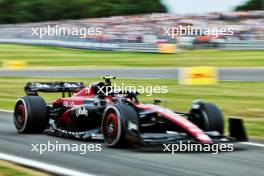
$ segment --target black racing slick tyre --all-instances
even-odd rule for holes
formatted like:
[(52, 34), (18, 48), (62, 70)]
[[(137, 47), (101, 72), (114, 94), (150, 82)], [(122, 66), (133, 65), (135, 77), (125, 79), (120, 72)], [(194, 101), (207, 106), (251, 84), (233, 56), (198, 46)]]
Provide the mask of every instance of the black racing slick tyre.
[(190, 114), (192, 114), (194, 123), (203, 130), (206, 131), (216, 131), (223, 135), (224, 131), (224, 119), (221, 110), (215, 105), (211, 103), (203, 102), (197, 102), (193, 104), (191, 110), (190, 109)]
[(110, 147), (129, 147), (133, 145), (135, 145), (139, 143), (139, 122), (138, 115), (136, 111), (133, 107), (129, 105), (124, 103), (119, 103), (121, 104), (117, 104), (110, 106), (109, 106), (105, 109), (103, 117), (101, 129), (106, 145)]
[(20, 98), (17, 102), (15, 106), (14, 113), (14, 124), (17, 130), (17, 132), (22, 133), (40, 133), (44, 131), (47, 126), (48, 123), (47, 110), (45, 101), (41, 97), (37, 96), (25, 96)]

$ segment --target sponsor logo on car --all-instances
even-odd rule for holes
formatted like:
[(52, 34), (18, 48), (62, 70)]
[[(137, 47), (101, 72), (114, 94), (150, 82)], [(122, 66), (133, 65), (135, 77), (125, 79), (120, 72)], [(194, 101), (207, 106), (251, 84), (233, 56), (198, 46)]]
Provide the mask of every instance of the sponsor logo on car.
[(75, 84), (71, 83), (73, 84), (69, 83), (64, 83), (64, 86), (68, 88), (75, 88), (80, 86), (77, 84)]
[(63, 104), (63, 106), (68, 107), (73, 107), (74, 106), (74, 102), (72, 101), (64, 101)]
[(32, 84), (37, 88), (50, 88), (50, 86), (46, 84), (36, 83)]
[(76, 108), (76, 117), (79, 117), (81, 115), (88, 116), (88, 112), (86, 108), (85, 110), (85, 107), (80, 107)]

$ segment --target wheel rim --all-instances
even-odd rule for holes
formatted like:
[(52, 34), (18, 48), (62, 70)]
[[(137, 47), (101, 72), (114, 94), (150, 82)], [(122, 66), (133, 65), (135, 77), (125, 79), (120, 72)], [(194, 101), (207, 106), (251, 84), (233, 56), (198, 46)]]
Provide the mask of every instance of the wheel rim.
[(15, 124), (18, 130), (22, 130), (23, 126), (24, 127), (26, 120), (26, 114), (25, 107), (23, 103), (22, 103), (18, 105), (15, 111), (15, 116), (14, 121), (15, 119)]
[(104, 134), (105, 139), (108, 144), (113, 145), (117, 142), (120, 134), (119, 127), (119, 120), (116, 114), (114, 113), (110, 113), (108, 114), (107, 114), (105, 118), (106, 118), (105, 121), (103, 129), (104, 129), (104, 133), (105, 135)]
[(108, 138), (113, 139), (117, 138), (116, 137), (116, 136), (118, 129), (118, 120), (117, 116), (113, 113), (111, 113), (107, 115), (106, 120), (106, 124), (105, 128), (106, 132)]

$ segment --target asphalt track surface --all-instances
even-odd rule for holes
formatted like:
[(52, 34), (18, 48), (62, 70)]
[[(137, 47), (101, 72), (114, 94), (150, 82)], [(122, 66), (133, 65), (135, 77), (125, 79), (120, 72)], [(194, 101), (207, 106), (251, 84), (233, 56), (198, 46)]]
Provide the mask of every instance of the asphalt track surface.
[(176, 176), (212, 176), (226, 176), (230, 175), (235, 176), (263, 176), (264, 160), (264, 147), (250, 146), (242, 144), (237, 144), (234, 152), (223, 152), (218, 154), (202, 153), (177, 153), (173, 155), (170, 153), (163, 152), (161, 148), (148, 148), (116, 149), (108, 148), (102, 144), (102, 151), (98, 152), (89, 152), (85, 155), (82, 155), (77, 152), (48, 152), (41, 155), (36, 152), (31, 152), (31, 144), (45, 144), (49, 141), (54, 144), (56, 140), (60, 143), (94, 144), (102, 142), (87, 142), (49, 136), (43, 134), (31, 135), (27, 135), (17, 134), (13, 125), (12, 114), (3, 112), (0, 112), (0, 152), (7, 154), (11, 154), (16, 156), (43, 162), (50, 164), (91, 174), (99, 175), (122, 176), (159, 176), (163, 175)]
[[(171, 78), (176, 79), (178, 78), (179, 68), (56, 68), (50, 69), (32, 69), (14, 70), (0, 69), (0, 76), (15, 76), (30, 77), (34, 76), (35, 77), (75, 77), (88, 78), (99, 77), (103, 75), (112, 75), (116, 76), (120, 78)], [(264, 81), (264, 68), (219, 68), (219, 80), (232, 81), (232, 80), (241, 81)]]

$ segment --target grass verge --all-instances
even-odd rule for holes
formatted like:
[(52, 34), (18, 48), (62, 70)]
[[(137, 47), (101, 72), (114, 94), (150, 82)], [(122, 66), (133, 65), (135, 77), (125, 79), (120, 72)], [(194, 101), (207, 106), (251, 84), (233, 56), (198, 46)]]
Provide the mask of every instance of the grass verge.
[(43, 67), (48, 66), (77, 66), (100, 67), (100, 66), (107, 67), (176, 67), (197, 66), (201, 66), (232, 67), (264, 67), (264, 51), (229, 51), (207, 50), (188, 51), (175, 54), (166, 54), (146, 53), (124, 52), (102, 51), (97, 51), (63, 48), (61, 47), (45, 46), (19, 45), (11, 44), (0, 44), (0, 67), (4, 61), (19, 60), (27, 61), (30, 66), (39, 66)]
[(31, 169), (25, 168), (21, 166), (11, 163), (3, 161), (0, 161), (0, 176), (37, 176), (35, 175), (42, 176), (48, 176), (48, 174), (37, 171)]

